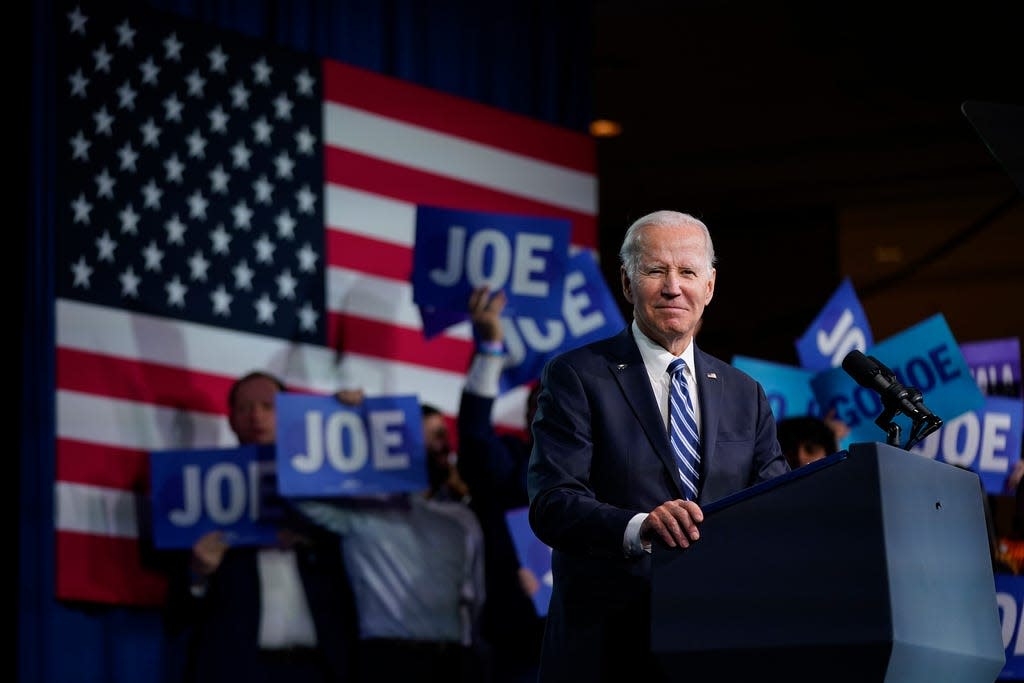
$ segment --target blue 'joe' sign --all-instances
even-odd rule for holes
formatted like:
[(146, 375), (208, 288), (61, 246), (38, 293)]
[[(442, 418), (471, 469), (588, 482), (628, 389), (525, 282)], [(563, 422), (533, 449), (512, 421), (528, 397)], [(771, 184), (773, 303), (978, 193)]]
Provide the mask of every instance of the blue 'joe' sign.
[(764, 389), (776, 421), (799, 416), (821, 416), (810, 382), (814, 375), (812, 371), (761, 359), (737, 355), (732, 358), (732, 365), (748, 374), (760, 383)]
[(996, 574), (995, 579), (997, 595), (997, 602), (1002, 628), (1002, 636), (1006, 659), (1004, 667), (997, 680), (1024, 680), (1024, 576)]
[(531, 596), (535, 610), (539, 616), (547, 616), (553, 585), (553, 578), (551, 565), (552, 549), (537, 538), (529, 524), (527, 506), (506, 511), (506, 523), (514, 544), (521, 568), (531, 571), (536, 579), (535, 591)]
[[(554, 355), (621, 331), (625, 324), (621, 312), (600, 271), (593, 252), (583, 250), (570, 257), (568, 272), (564, 280), (564, 296), (560, 315), (552, 318), (534, 317), (534, 311), (522, 311), (516, 316), (503, 315), (502, 320), (507, 355), (500, 381), (500, 391), (505, 391), (539, 378), (543, 365)], [(438, 331), (469, 318), (468, 312), (454, 314), (450, 312), (421, 309), (425, 333), (430, 336), (427, 330)]]
[(529, 311), (533, 316), (557, 318), (561, 313), (563, 298), (563, 282), (567, 268), (571, 222), (567, 219), (548, 218), (455, 210), (421, 205), (417, 207), (412, 282), (414, 303), (424, 309), (465, 314), (470, 293), (477, 287), (487, 286), (493, 291), (504, 290), (508, 298), (506, 312)]
[(795, 343), (801, 367), (817, 371), (839, 366), (847, 354), (854, 349), (862, 351), (873, 346), (873, 337), (866, 315), (849, 278), (845, 278), (821, 311), (804, 333)]
[[(876, 358), (894, 372), (899, 382), (906, 387), (914, 387), (922, 393), (925, 405), (946, 422), (968, 411), (982, 409), (984, 398), (973, 378), (956, 341), (942, 315), (937, 314), (869, 349), (866, 354)], [(819, 372), (810, 382), (824, 414), (833, 409), (836, 416), (850, 427), (849, 442), (886, 441), (885, 432), (874, 422), (884, 410), (881, 399), (874, 390), (858, 385), (841, 367)], [(893, 420), (901, 429), (903, 442), (910, 434), (910, 420), (901, 414)]]
[(621, 331), (625, 323), (617, 304), (599, 270), (595, 257), (589, 251), (582, 251), (571, 257), (564, 285), (565, 291), (560, 315), (554, 318), (539, 320), (532, 316), (532, 312), (513, 317), (503, 317), (502, 321), (508, 358), (501, 380), (503, 391), (539, 378), (544, 364), (554, 355)]
[(910, 450), (924, 456), (967, 468), (978, 473), (986, 492), (997, 495), (1006, 493), (1004, 489), (1007, 476), (1016, 462), (1020, 460), (1024, 414), (1024, 402), (1020, 399), (997, 396), (986, 396), (983, 409), (964, 413), (956, 418), (946, 421), (940, 429), (929, 436)]
[(199, 537), (210, 531), (223, 529), (233, 546), (273, 544), (276, 537), (275, 521), (279, 520), (285, 508), (276, 491), (274, 468), (274, 447), (250, 445), (224, 449), (194, 449), (150, 452), (151, 505), (153, 542), (157, 549), (190, 548)]
[(276, 453), (278, 490), (283, 497), (328, 497), (384, 494), (425, 490), (428, 486), (425, 449), (420, 404), (415, 396), (368, 397), (358, 406), (343, 405), (337, 398), (281, 392), (276, 396), (277, 436)]

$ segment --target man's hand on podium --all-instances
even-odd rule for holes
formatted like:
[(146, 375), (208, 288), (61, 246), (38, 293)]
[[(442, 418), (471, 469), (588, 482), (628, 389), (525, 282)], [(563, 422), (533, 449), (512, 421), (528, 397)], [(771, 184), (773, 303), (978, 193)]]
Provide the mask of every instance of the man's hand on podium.
[(641, 525), (640, 534), (641, 541), (647, 548), (656, 536), (669, 547), (678, 547), (685, 548), (700, 538), (698, 526), (703, 520), (703, 513), (697, 502), (675, 499), (663, 503), (650, 512)]

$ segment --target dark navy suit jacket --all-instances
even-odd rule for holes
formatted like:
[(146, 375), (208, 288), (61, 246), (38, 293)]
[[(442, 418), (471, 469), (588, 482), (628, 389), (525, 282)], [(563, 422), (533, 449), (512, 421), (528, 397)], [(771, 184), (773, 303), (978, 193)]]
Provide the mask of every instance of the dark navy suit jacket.
[[(257, 556), (258, 547), (231, 547), (211, 579), (205, 597), (193, 597), (189, 591), (188, 552), (176, 553), (175, 561), (181, 563), (171, 575), (165, 614), (165, 628), (172, 660), (162, 680), (188, 683), (265, 680), (259, 655), (260, 587)], [(313, 544), (296, 546), (296, 557), (300, 576), (317, 633), (318, 647), (322, 654), (328, 680), (340, 682), (351, 680), (356, 670), (357, 623), (355, 605), (337, 537), (313, 531)]]
[[(636, 513), (648, 512), (664, 502), (682, 497), (682, 486), (663, 420), (638, 348), (628, 326), (621, 334), (559, 355), (547, 364), (542, 375), (543, 386), (533, 427), (534, 443), (528, 474), (531, 526), (539, 538), (552, 547), (554, 581), (541, 664), (541, 681), (658, 680), (660, 671), (650, 654), (650, 556), (626, 557), (622, 547), (626, 525)], [(776, 437), (774, 417), (761, 385), (744, 373), (694, 347), (694, 361), (702, 421), (703, 469), (699, 504), (705, 504), (789, 471)]]

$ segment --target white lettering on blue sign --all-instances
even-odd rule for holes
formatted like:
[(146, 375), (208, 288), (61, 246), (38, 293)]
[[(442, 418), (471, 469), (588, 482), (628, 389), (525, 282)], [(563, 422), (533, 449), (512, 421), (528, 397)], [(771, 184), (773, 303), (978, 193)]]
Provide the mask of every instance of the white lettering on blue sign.
[(583, 273), (574, 270), (565, 277), (565, 292), (563, 300), (563, 320), (544, 320), (545, 330), (540, 329), (540, 321), (530, 318), (502, 319), (510, 365), (517, 365), (525, 359), (527, 349), (542, 354), (556, 350), (564, 345), (567, 331), (571, 338), (579, 338), (605, 325), (607, 321), (603, 311), (597, 308), (584, 316), (583, 311), (592, 306), (594, 302), (585, 287), (586, 283)]
[(1015, 382), (1011, 365), (1007, 362), (1000, 367), (993, 365), (973, 367), (971, 370), (977, 384), (982, 392), (987, 394), (990, 387), (996, 387), (1003, 386), (1008, 387), (1013, 386)]
[(452, 226), (449, 231), (447, 266), (445, 270), (435, 268), (430, 270), (429, 274), (430, 280), (441, 286), (449, 287), (458, 282), (462, 275), (462, 260), (465, 244), (465, 228), (458, 226)]
[(549, 290), (547, 283), (542, 280), (534, 280), (530, 277), (532, 273), (543, 272), (545, 265), (545, 259), (536, 255), (539, 252), (548, 252), (552, 250), (553, 241), (550, 235), (525, 233), (517, 235), (515, 249), (516, 256), (511, 289), (515, 293), (543, 298), (548, 296)]
[(187, 465), (182, 469), (183, 507), (171, 510), (168, 515), (170, 522), (179, 528), (193, 526), (203, 515), (204, 509), (211, 520), (217, 524), (229, 525), (239, 521), (247, 512), (250, 520), (257, 520), (260, 513), (260, 479), (273, 470), (274, 462), (251, 461), (246, 473), (236, 463), (218, 463), (204, 470), (198, 465)]
[(855, 349), (863, 351), (866, 349), (866, 336), (860, 328), (852, 327), (854, 320), (854, 314), (848, 309), (844, 309), (832, 331), (818, 330), (816, 340), (818, 350), (823, 356), (830, 357), (830, 362), (833, 367), (838, 366), (849, 352)]
[[(1024, 654), (1024, 612), (1011, 593), (997, 592), (996, 598), (1001, 620), (1001, 631), (1003, 646), (1007, 651), (1007, 656), (1018, 656)], [(1012, 642), (1012, 650), (1008, 650)], [(1013, 637), (1016, 632), (1016, 638)]]
[(565, 337), (565, 327), (561, 320), (549, 320), (543, 321), (545, 330), (540, 329), (540, 321), (529, 318), (517, 318), (512, 320), (506, 320), (509, 324), (505, 326), (507, 332), (506, 337), (510, 358), (513, 363), (521, 362), (525, 355), (526, 347), (538, 353), (548, 353), (558, 348), (563, 344)]
[[(353, 412), (335, 412), (328, 418), (325, 430), (327, 460), (336, 471), (343, 473), (351, 473), (361, 470), (369, 460), (368, 438), (359, 415)], [(313, 414), (307, 414), (307, 435), (312, 436), (310, 418)]]
[(401, 429), (405, 423), (405, 413), (400, 410), (370, 412), (368, 419), (372, 435), (374, 468), (379, 471), (399, 470), (408, 469), (411, 463), (410, 457), (408, 453), (394, 451), (395, 448), (401, 448), (404, 444), (403, 435)]
[[(546, 298), (550, 293), (548, 282), (532, 278), (534, 274), (543, 272), (546, 261), (539, 253), (552, 250), (554, 239), (548, 234), (516, 233), (514, 248), (504, 233), (493, 229), (480, 230), (472, 235), (467, 244), (466, 229), (461, 226), (451, 226), (448, 232), (447, 257), (444, 269), (434, 268), (429, 271), (429, 278), (437, 285), (448, 287), (460, 282), (464, 271), (468, 284), (473, 288), (487, 286), (493, 291), (507, 288), (513, 295)], [(489, 269), (486, 260), (489, 253), (491, 257)]]
[(581, 313), (594, 303), (589, 293), (585, 288), (586, 282), (583, 273), (574, 270), (565, 277), (565, 291), (563, 310), (563, 316), (572, 336), (578, 338), (604, 326), (606, 322), (606, 317), (599, 307), (586, 316)]
[(372, 457), (373, 468), (379, 471), (406, 469), (410, 466), (410, 455), (394, 451), (405, 444), (401, 428), (405, 423), (405, 413), (400, 410), (371, 411), (367, 416), (369, 435), (359, 414), (351, 411), (339, 411), (330, 415), (325, 426), (322, 413), (310, 410), (305, 414), (306, 432), (306, 453), (296, 453), (290, 459), (291, 465), (297, 472), (308, 474), (319, 471), (326, 461), (333, 469), (341, 473), (350, 474), (364, 469)]
[(997, 455), (1007, 449), (1007, 433), (1012, 425), (1011, 415), (1005, 413), (991, 412), (983, 412), (979, 421), (979, 414), (972, 411), (946, 422), (939, 433), (928, 437), (911, 450), (934, 460), (940, 453), (945, 462), (970, 468), (977, 459), (977, 471), (1005, 473), (1009, 471), (1008, 457)]

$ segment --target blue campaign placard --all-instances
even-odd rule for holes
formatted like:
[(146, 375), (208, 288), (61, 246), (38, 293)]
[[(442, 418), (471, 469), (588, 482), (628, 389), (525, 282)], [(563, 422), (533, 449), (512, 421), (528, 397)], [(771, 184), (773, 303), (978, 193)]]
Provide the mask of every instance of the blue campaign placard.
[(236, 546), (272, 544), (276, 539), (275, 521), (279, 520), (284, 511), (283, 503), (275, 492), (274, 447), (250, 445), (224, 449), (198, 449), (158, 451), (150, 453), (151, 506), (153, 542), (157, 549), (190, 548), (201, 535), (214, 530), (224, 530), (231, 544)]
[(465, 314), (469, 297), (473, 289), (486, 285), (493, 291), (503, 290), (507, 296), (506, 312), (543, 319), (560, 317), (563, 300), (563, 281), (568, 268), (571, 221), (566, 219), (468, 211), (421, 205), (417, 207), (412, 282), (413, 300), (422, 310)]
[[(925, 406), (944, 421), (949, 421), (969, 411), (982, 409), (984, 399), (942, 314), (937, 314), (870, 348), (866, 353), (892, 370), (902, 386), (915, 388), (921, 392)], [(817, 373), (811, 381), (813, 391), (823, 411), (835, 410), (835, 417), (851, 428), (847, 439), (851, 442), (886, 442), (886, 432), (874, 422), (883, 412), (882, 398), (873, 390), (859, 385), (839, 366)], [(892, 421), (901, 427), (901, 446), (905, 443), (911, 432), (911, 421), (900, 413)]]
[(853, 349), (864, 351), (873, 346), (873, 335), (866, 315), (849, 278), (845, 278), (818, 315), (800, 338), (796, 342), (796, 349), (801, 367), (814, 371), (818, 371), (840, 366), (846, 355)]
[(1022, 384), (1020, 339), (1016, 337), (960, 343), (961, 350), (982, 394), (1024, 398), (1024, 390)]
[(731, 362), (733, 366), (751, 376), (761, 384), (771, 405), (774, 416), (777, 421), (792, 417), (807, 416), (821, 417), (816, 397), (811, 387), (811, 380), (816, 373), (806, 369), (736, 354)]
[(1003, 644), (1005, 649), (1006, 662), (998, 677), (998, 680), (1024, 680), (1024, 576), (1008, 574), (995, 574), (996, 599), (1002, 627)]
[(527, 506), (510, 510), (506, 512), (506, 522), (516, 550), (521, 567), (529, 570), (537, 580), (537, 591), (531, 596), (536, 611), (539, 616), (547, 615), (553, 584), (551, 564), (551, 548), (537, 538), (529, 524)]
[(1021, 448), (1024, 418), (1024, 402), (1020, 399), (988, 396), (984, 400), (984, 404), (981, 410), (967, 412), (952, 420), (946, 421), (940, 429), (929, 436), (910, 450), (921, 455), (975, 471), (979, 476), (987, 493), (998, 495), (1005, 494), (1004, 485), (1007, 475), (1021, 457)]
[(582, 251), (575, 254), (570, 260), (564, 284), (564, 297), (561, 312), (556, 318), (539, 319), (525, 315), (502, 317), (507, 357), (500, 381), (500, 388), (502, 392), (539, 378), (544, 365), (553, 356), (584, 344), (616, 334), (624, 328), (625, 323), (618, 305), (601, 274), (595, 256), (589, 251)]
[[(444, 310), (438, 310), (434, 308), (421, 306), (419, 310), (423, 335), (426, 339), (430, 339), (456, 325), (470, 320), (470, 316), (467, 310), (460, 312)], [(465, 306), (468, 308), (468, 298)]]
[(288, 497), (324, 497), (357, 496), (420, 491), (428, 488), (425, 447), (420, 406), (416, 395), (368, 397), (358, 406), (345, 405), (332, 396), (318, 396), (281, 392), (276, 397), (277, 430), (276, 459), (279, 494)]

